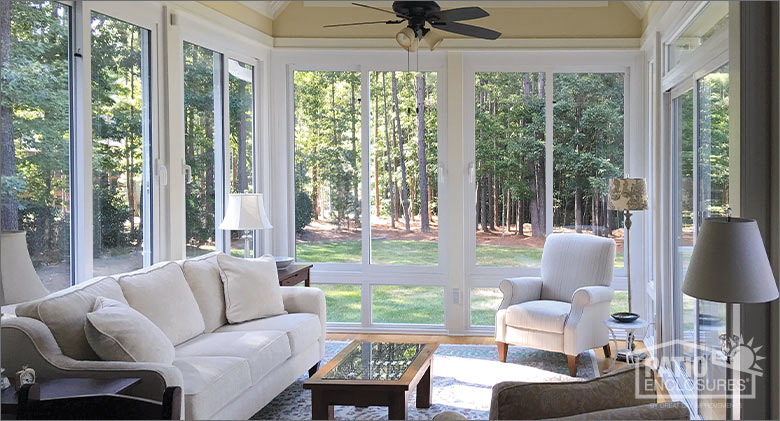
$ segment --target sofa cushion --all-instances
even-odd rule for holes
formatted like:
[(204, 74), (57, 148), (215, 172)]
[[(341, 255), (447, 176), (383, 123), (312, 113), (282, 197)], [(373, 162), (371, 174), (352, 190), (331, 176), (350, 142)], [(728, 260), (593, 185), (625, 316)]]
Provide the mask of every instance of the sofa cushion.
[(212, 332), (221, 326), (227, 324), (224, 291), (217, 259), (218, 253), (209, 253), (209, 254), (181, 262), (181, 267), (185, 278), (192, 291), (204, 320), (206, 332)]
[(63, 354), (77, 360), (100, 360), (88, 342), (84, 328), (86, 320), (86, 316), (92, 309), (97, 297), (106, 297), (127, 304), (120, 287), (115, 279), (107, 277), (100, 277), (85, 282), (81, 284), (50, 295), (39, 300), (17, 306), (15, 310), (18, 316), (34, 318), (44, 323), (51, 331)]
[(565, 302), (548, 300), (536, 300), (514, 305), (508, 307), (506, 313), (506, 324), (513, 327), (527, 329), (556, 333), (563, 333), (565, 323), (571, 309), (571, 304)]
[(183, 380), (182, 392), (184, 393), (186, 419), (208, 419), (220, 409), (251, 387), (252, 383), (250, 376), (249, 364), (247, 359), (232, 357), (194, 356), (188, 357), (177, 357), (172, 364), (181, 371)]
[(217, 258), (220, 268), (225, 297), (226, 311), (226, 316), (229, 323), (239, 323), (250, 320), (282, 314), (285, 312), (280, 288), (275, 260), (272, 256), (265, 256), (255, 259), (242, 259), (220, 254)]
[(107, 361), (150, 362), (169, 364), (174, 360), (175, 352), (173, 345), (166, 335), (147, 318), (124, 303), (103, 297), (98, 297), (91, 312), (87, 313), (87, 319), (84, 327), (87, 339), (90, 345), (100, 358)]
[(291, 355), (289, 340), (284, 332), (278, 331), (252, 331), (248, 332), (222, 332), (203, 334), (176, 347), (176, 358), (199, 356), (224, 356), (242, 358), (248, 361), (251, 377), (253, 384), (262, 379), (265, 375), (288, 359)]
[(179, 265), (174, 262), (165, 262), (119, 277), (118, 281), (129, 305), (149, 319), (165, 333), (175, 346), (204, 332), (205, 324), (196, 300), (185, 279), (182, 270)]
[(269, 330), (286, 332), (289, 341), (292, 355), (298, 354), (314, 343), (318, 341), (321, 335), (321, 324), (318, 316), (308, 313), (294, 313), (275, 316), (246, 322), (238, 324), (228, 324), (216, 330), (218, 332), (253, 331), (265, 331)]

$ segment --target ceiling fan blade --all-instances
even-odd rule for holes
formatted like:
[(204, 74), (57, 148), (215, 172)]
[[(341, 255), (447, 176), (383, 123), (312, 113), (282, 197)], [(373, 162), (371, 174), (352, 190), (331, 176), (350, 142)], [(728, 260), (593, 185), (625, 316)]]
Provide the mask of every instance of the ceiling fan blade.
[(408, 19), (409, 17), (410, 16), (400, 15), (395, 12), (396, 11), (389, 10), (367, 5), (353, 2), (352, 5), (358, 6), (374, 10), (380, 11), (398, 16), (403, 17)]
[(464, 7), (462, 8), (458, 8), (431, 12), (425, 19), (441, 22), (450, 22), (468, 20), (482, 18), (490, 15), (483, 9), (479, 7)]
[(353, 23), (335, 24), (323, 25), (324, 28), (340, 27), (351, 26), (363, 25), (374, 24), (394, 24), (403, 23), (405, 20), (382, 20), (384, 21), (379, 21), (357, 22)]
[(501, 36), (501, 32), (494, 31), (486, 28), (454, 22), (436, 22), (432, 24), (438, 29), (445, 31), (468, 36), (471, 37), (492, 40), (494, 40)]

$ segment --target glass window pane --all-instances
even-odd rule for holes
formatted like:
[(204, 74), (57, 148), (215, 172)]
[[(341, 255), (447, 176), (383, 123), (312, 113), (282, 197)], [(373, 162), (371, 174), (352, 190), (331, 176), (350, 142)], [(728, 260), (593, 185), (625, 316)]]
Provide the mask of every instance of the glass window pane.
[(0, 178), (2, 217), (1, 230), (26, 230), (27, 247), (35, 269), (44, 285), (52, 292), (71, 285), (70, 251), (70, 225), (71, 219), (69, 93), (69, 44), (70, 8), (53, 2), (35, 1), (13, 1), (4, 3), (11, 8), (0, 13), (10, 13), (10, 25), (0, 29), (1, 43), (8, 43), (7, 55), (3, 54), (0, 75), (0, 159), (3, 163)]
[[(253, 151), (254, 139), (253, 127), (254, 123), (254, 66), (234, 60), (229, 58), (228, 65), (230, 136), (230, 193), (255, 192), (254, 177), (255, 164)], [(232, 231), (230, 251), (233, 256), (245, 256), (245, 238), (249, 236), (249, 256), (254, 256), (254, 231), (243, 232), (239, 231)]]
[[(681, 288), (693, 248), (694, 224), (693, 208), (694, 204), (694, 193), (693, 168), (694, 164), (693, 143), (693, 91), (689, 91), (674, 99), (672, 105), (673, 130), (674, 142), (677, 149), (676, 176), (677, 183), (676, 190), (676, 206), (678, 210), (675, 243), (677, 250), (675, 270), (675, 282), (677, 291)], [(696, 300), (678, 291), (675, 297), (678, 317), (676, 321), (677, 325), (676, 336), (689, 344), (679, 347), (678, 354), (691, 364), (694, 357), (692, 347), (695, 341)], [(687, 364), (683, 367), (689, 376), (692, 376), (691, 366)]]
[(361, 113), (358, 101), (360, 97), (360, 74), (355, 72), (330, 72), (296, 71), (294, 75), (295, 127), (295, 205), (296, 261), (304, 262), (358, 263), (362, 261), (361, 235), (361, 162), (360, 131)]
[(372, 147), (371, 152), (372, 175), (371, 182), (371, 229), (372, 235), (371, 264), (438, 265), (438, 209), (437, 103), (437, 73), (389, 72), (371, 72)]
[(191, 169), (191, 178), (186, 185), (186, 230), (187, 256), (192, 257), (216, 250), (215, 227), (216, 218), (215, 211), (215, 181), (225, 178), (217, 173), (219, 167), (214, 164), (218, 149), (222, 144), (222, 54), (185, 42), (183, 46), (184, 64), (185, 149), (185, 160)]
[(372, 286), (372, 323), (436, 324), (441, 326), (444, 322), (444, 314), (443, 287), (430, 287), (394, 285), (390, 286)]
[(320, 288), (324, 293), (326, 298), (327, 322), (350, 322), (359, 323), (361, 320), (361, 286), (348, 284), (312, 284), (311, 287)]
[(667, 45), (668, 53), (668, 69), (672, 69), (676, 65), (689, 56), (698, 48), (708, 40), (719, 34), (728, 30), (728, 14), (729, 2), (721, 1), (711, 1), (701, 10), (687, 27), (671, 43)]
[(477, 73), (475, 80), (476, 101), (475, 106), (475, 154), (476, 188), (475, 192), (476, 220), (476, 264), (482, 266), (540, 266), (546, 231), (545, 138), (545, 73)]
[(133, 270), (144, 266), (144, 254), (150, 251), (144, 240), (144, 217), (149, 207), (147, 201), (149, 194), (144, 188), (149, 175), (148, 149), (151, 144), (149, 107), (150, 57), (149, 31), (125, 22), (93, 12), (91, 21), (93, 145), (94, 254), (93, 275), (98, 276)]
[(621, 217), (618, 212), (608, 209), (608, 188), (610, 178), (623, 177), (624, 137), (624, 73), (559, 73), (554, 75), (554, 101), (553, 218), (554, 232), (572, 232), (590, 234), (612, 238), (617, 242), (616, 268), (623, 268), (623, 233)]
[(494, 326), (496, 313), (504, 296), (498, 288), (471, 288), (471, 326)]

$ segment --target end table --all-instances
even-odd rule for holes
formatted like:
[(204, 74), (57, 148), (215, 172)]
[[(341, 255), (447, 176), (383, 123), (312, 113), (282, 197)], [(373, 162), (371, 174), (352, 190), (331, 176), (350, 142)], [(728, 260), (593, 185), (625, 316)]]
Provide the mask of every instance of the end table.
[(282, 269), (278, 269), (278, 274), (280, 286), (294, 286), (303, 281), (306, 287), (310, 287), (310, 271), (313, 265), (309, 264), (300, 264), (294, 263)]
[[(626, 362), (631, 363), (637, 362), (644, 358), (642, 355), (635, 355), (634, 351), (635, 331), (640, 329), (647, 328), (649, 323), (641, 317), (630, 323), (624, 323), (618, 322), (610, 316), (604, 320), (604, 322), (610, 332), (616, 351), (608, 368), (602, 371), (605, 373), (612, 370), (619, 353), (624, 353)], [(626, 330), (626, 349), (621, 349), (618, 348), (617, 338), (614, 329)]]

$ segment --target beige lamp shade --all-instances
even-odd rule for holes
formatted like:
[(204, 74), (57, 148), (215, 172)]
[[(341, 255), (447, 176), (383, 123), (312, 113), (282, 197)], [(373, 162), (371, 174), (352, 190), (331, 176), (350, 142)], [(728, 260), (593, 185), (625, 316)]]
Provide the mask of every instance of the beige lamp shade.
[(227, 230), (245, 230), (266, 229), (273, 228), (265, 212), (263, 201), (263, 195), (254, 193), (243, 193), (239, 194), (230, 194), (224, 218), (218, 229)]
[(33, 300), (46, 296), (49, 292), (42, 283), (34, 268), (27, 248), (25, 231), (1, 231), (0, 236), (0, 283), (2, 287), (2, 295), (0, 295), (0, 305), (16, 304)]
[(700, 229), (681, 291), (690, 296), (710, 301), (729, 303), (760, 303), (772, 301), (778, 298), (778, 290), (757, 224), (755, 220), (736, 218), (710, 218), (705, 220)]
[(616, 178), (610, 180), (609, 198), (608, 207), (614, 210), (648, 210), (646, 182), (644, 178)]

